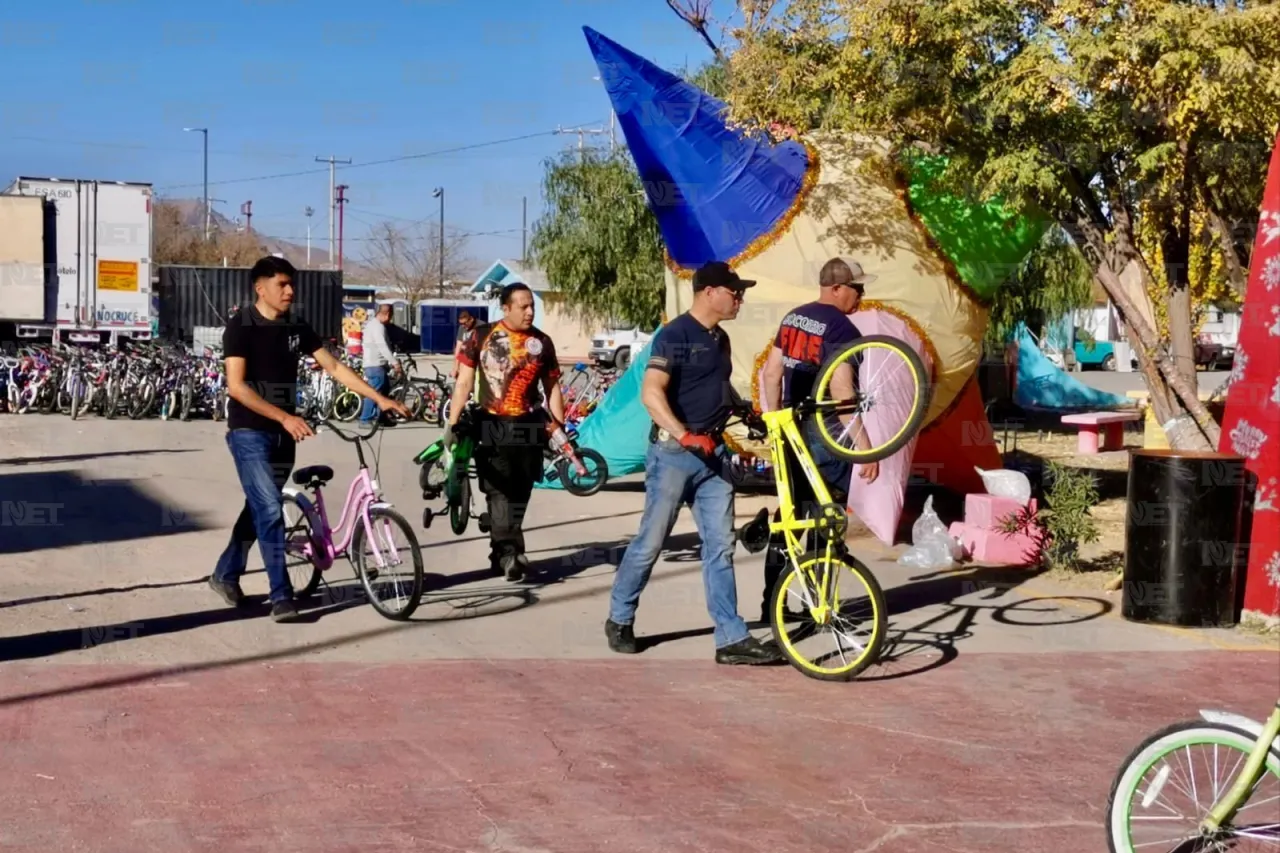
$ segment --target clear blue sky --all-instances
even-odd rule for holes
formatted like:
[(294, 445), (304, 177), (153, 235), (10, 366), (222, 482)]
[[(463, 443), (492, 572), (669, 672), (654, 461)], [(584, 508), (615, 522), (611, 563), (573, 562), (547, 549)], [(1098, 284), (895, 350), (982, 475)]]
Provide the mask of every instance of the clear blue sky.
[[(201, 134), (183, 132), (183, 126), (209, 126), (210, 194), (218, 211), (233, 218), (244, 200), (252, 200), (254, 229), (303, 243), (306, 231), (305, 206), (313, 206), (313, 246), (322, 247), (327, 237), (328, 169), (313, 158), (331, 155), (361, 163), (546, 132), (559, 126), (608, 126), (609, 105), (580, 27), (588, 25), (667, 68), (695, 67), (711, 57), (704, 43), (659, 0), (346, 0), (171, 0), (47, 0), (6, 9), (0, 24), (0, 75), (8, 90), (0, 99), (0, 186), (21, 175), (151, 182), (162, 197), (198, 198), (202, 191)], [(462, 152), (338, 171), (338, 182), (349, 184), (345, 254), (357, 259), (370, 224), (386, 219), (403, 224), (436, 216), (432, 187), (446, 186), (446, 226), (472, 233), (511, 230), (509, 234), (471, 237), (469, 253), (479, 261), (520, 256), (521, 196), (528, 196), (530, 226), (540, 211), (541, 162), (578, 137), (546, 136)], [(261, 177), (306, 170), (315, 174), (267, 179)]]

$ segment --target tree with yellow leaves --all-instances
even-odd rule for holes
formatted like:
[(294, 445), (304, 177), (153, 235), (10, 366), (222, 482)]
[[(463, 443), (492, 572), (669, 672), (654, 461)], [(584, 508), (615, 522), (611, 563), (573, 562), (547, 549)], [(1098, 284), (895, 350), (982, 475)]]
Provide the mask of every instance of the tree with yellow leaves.
[[(735, 120), (750, 125), (880, 134), (902, 152), (913, 145), (948, 156), (947, 189), (983, 200), (997, 199), (1021, 213), (1054, 220), (1072, 237), (1125, 322), (1160, 422), (1178, 421), (1169, 438), (1173, 447), (1217, 447), (1220, 431), (1199, 399), (1194, 370), (1193, 306), (1198, 279), (1203, 301), (1221, 279), (1241, 285), (1247, 264), (1248, 222), (1256, 210), (1280, 119), (1280, 4), (1258, 0), (739, 0), (741, 21), (729, 59), (729, 103)], [(1168, 314), (1167, 344), (1149, 327), (1121, 282), (1121, 273), (1133, 263)]]

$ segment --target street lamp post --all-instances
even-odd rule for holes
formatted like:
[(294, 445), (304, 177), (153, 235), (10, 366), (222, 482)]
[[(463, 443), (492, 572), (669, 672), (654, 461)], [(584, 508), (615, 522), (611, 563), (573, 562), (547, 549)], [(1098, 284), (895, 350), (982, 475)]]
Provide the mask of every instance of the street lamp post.
[(209, 200), (208, 179), (208, 128), (184, 128), (184, 132), (201, 132), (203, 136), (203, 199), (205, 215), (205, 242), (209, 241), (211, 233), (211, 212)]
[(433, 192), (433, 197), (440, 198), (440, 212), (439, 216), (440, 220), (439, 226), (440, 230), (439, 243), (439, 290), (440, 298), (444, 298), (444, 257), (445, 247), (444, 228), (445, 222), (444, 205), (445, 203), (443, 187), (436, 187)]

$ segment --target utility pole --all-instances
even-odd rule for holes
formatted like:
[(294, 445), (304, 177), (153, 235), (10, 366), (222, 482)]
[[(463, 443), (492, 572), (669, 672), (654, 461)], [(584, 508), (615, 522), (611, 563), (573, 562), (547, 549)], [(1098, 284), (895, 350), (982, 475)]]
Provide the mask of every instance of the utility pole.
[(580, 154), (580, 158), (585, 159), (584, 139), (587, 134), (603, 134), (607, 131), (603, 128), (586, 128), (582, 127), (572, 128), (562, 128), (557, 125), (556, 134), (577, 134), (579, 139), (578, 147)]
[(445, 202), (445, 191), (442, 186), (434, 188), (433, 197), (440, 198), (439, 226), (440, 230), (439, 237), (439, 292), (440, 298), (444, 299), (444, 267), (445, 237), (444, 239), (445, 210), (444, 206)]
[[(611, 108), (611, 113), (609, 130), (610, 148), (612, 154), (616, 149), (616, 111)], [(602, 81), (601, 75), (595, 75), (592, 79), (596, 81)]]
[(521, 264), (527, 263), (527, 196), (522, 198), (522, 241)]
[(344, 224), (343, 206), (347, 200), (344, 196), (345, 191), (350, 188), (344, 184), (336, 187), (338, 211), (338, 240), (337, 269), (342, 271), (343, 265), (343, 222)]
[(246, 228), (246, 233), (252, 233), (251, 223), (252, 211), (252, 201), (251, 200), (244, 202), (241, 206), (241, 214), (245, 216)]
[(189, 127), (184, 129), (185, 132), (200, 132), (203, 136), (203, 194), (205, 217), (205, 243), (211, 239), (211, 211), (208, 184), (208, 128), (199, 128)]
[(311, 239), (312, 235), (311, 230), (311, 218), (314, 213), (314, 209), (310, 206), (306, 206), (304, 210), (304, 214), (307, 218), (306, 254), (306, 266), (310, 269), (311, 261)]
[(335, 218), (336, 200), (335, 196), (336, 182), (336, 164), (351, 164), (351, 159), (340, 159), (331, 155), (327, 158), (316, 156), (316, 162), (328, 162), (330, 169), (330, 175), (329, 186), (330, 190), (329, 199), (329, 226), (328, 253), (330, 269), (334, 269), (335, 227)]

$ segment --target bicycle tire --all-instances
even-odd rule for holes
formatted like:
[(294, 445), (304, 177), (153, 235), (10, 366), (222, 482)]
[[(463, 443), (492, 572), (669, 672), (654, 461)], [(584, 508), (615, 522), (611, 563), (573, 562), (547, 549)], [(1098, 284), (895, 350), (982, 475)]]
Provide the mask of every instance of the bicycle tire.
[[(290, 579), (294, 589), (295, 597), (306, 598), (314, 594), (321, 580), (322, 573), (312, 560), (310, 574), (301, 586), (294, 583), (292, 575)], [(286, 491), (282, 493), (282, 504), (288, 504), (293, 506), (297, 509), (300, 519), (300, 523), (305, 523), (308, 537), (312, 540), (314, 549), (314, 525), (310, 516), (305, 510), (295, 495)], [(286, 554), (290, 553), (287, 546), (289, 541), (290, 527), (286, 522)]]
[[(1202, 720), (1174, 723), (1150, 735), (1131, 751), (1121, 764), (1110, 790), (1105, 815), (1108, 848), (1111, 853), (1134, 853), (1135, 849), (1129, 829), (1131, 813), (1129, 807), (1143, 777), (1162, 758), (1179, 749), (1196, 744), (1216, 744), (1240, 749), (1244, 758), (1257, 742), (1255, 736), (1234, 726)], [(1280, 779), (1280, 751), (1273, 746), (1268, 752), (1264, 768)], [(1123, 804), (1117, 802), (1123, 793)]]
[[(421, 547), (412, 528), (404, 517), (390, 507), (374, 506), (368, 510), (371, 521), (385, 518), (401, 528), (408, 541), (413, 565), (412, 587), (408, 595), (406, 607), (394, 612), (386, 608), (375, 593), (367, 573), (362, 549), (363, 541), (367, 534), (363, 524), (357, 523), (350, 551), (354, 563), (356, 554), (360, 555), (356, 568), (361, 583), (371, 606), (381, 615), (394, 621), (407, 621), (419, 606), (424, 589), (424, 574)], [(379, 572), (379, 580), (384, 574)]]
[(585, 464), (589, 460), (595, 461), (597, 477), (586, 486), (581, 485), (574, 478), (577, 474), (568, 458), (561, 458), (557, 461), (555, 466), (557, 474), (566, 491), (575, 496), (586, 497), (598, 493), (608, 479), (608, 465), (602, 454), (590, 448), (578, 448), (576, 452), (579, 457)]
[(449, 510), (450, 526), (455, 535), (461, 536), (465, 533), (469, 525), (471, 504), (472, 500), (470, 479), (464, 472), (458, 484), (456, 500), (449, 500)]
[(345, 423), (355, 419), (361, 410), (363, 402), (361, 397), (347, 389), (336, 397), (333, 404), (333, 419)]
[(794, 578), (806, 578), (800, 571), (825, 558), (825, 552), (814, 550), (806, 553), (794, 562), (790, 562), (776, 582), (769, 604), (770, 621), (775, 642), (791, 666), (808, 677), (823, 681), (844, 682), (850, 681), (879, 660), (887, 631), (887, 606), (882, 588), (875, 576), (852, 555), (838, 551), (832, 554), (832, 559), (840, 562), (858, 578), (866, 589), (872, 605), (872, 634), (865, 651), (849, 665), (832, 670), (820, 668), (799, 653), (796, 649), (787, 627), (786, 593)]
[[(865, 464), (885, 459), (896, 453), (916, 436), (927, 413), (932, 394), (931, 384), (922, 360), (915, 350), (900, 339), (884, 335), (868, 335), (857, 339), (828, 358), (821, 368), (814, 384), (813, 398), (820, 408), (815, 415), (818, 436), (827, 449), (836, 456), (849, 462)], [(826, 418), (822, 417), (823, 395), (837, 369), (858, 353), (873, 349), (888, 349), (901, 356), (911, 369), (915, 387), (910, 411), (902, 426), (893, 437), (880, 446), (864, 450), (854, 450), (839, 444), (829, 432)]]

